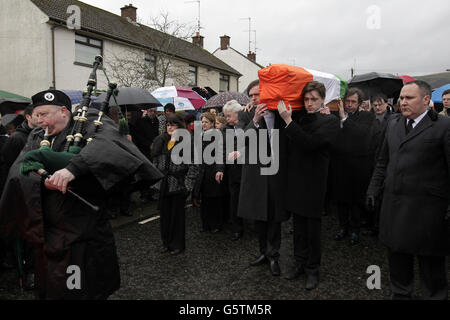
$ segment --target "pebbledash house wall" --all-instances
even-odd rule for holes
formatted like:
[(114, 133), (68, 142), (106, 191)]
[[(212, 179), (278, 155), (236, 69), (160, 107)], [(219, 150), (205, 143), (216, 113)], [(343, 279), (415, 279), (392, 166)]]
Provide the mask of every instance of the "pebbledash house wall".
[(0, 89), (29, 97), (33, 94), (46, 89), (52, 86), (52, 54), (51, 29), (47, 22), (50, 19), (37, 8), (29, 0), (0, 0)]
[(213, 52), (216, 57), (223, 61), (230, 66), (241, 73), (242, 75), (239, 79), (239, 89), (242, 93), (252, 81), (258, 79), (258, 71), (263, 69), (248, 59), (244, 56), (240, 54), (230, 47), (225, 50), (221, 50), (220, 48)]
[[(56, 27), (49, 22), (49, 18), (28, 0), (0, 0), (0, 53), (0, 89), (29, 97), (38, 92), (53, 87), (60, 90), (85, 90), (92, 67), (75, 64), (75, 31), (60, 25)], [(225, 73), (197, 62), (190, 62), (176, 59), (173, 64), (186, 70), (187, 75), (189, 71), (189, 65), (197, 65), (197, 87), (209, 86), (218, 93), (220, 86), (220, 74)], [(121, 51), (128, 52), (130, 47), (117, 41), (113, 41), (93, 33), (84, 33), (80, 33), (103, 41), (103, 58), (110, 81), (117, 82), (107, 64), (108, 59), (112, 59), (112, 52), (119, 57)], [(107, 90), (107, 81), (100, 69), (97, 73), (98, 88)], [(236, 76), (230, 75), (230, 91), (239, 91), (238, 80)], [(54, 28), (55, 74), (55, 83), (53, 83), (53, 57), (52, 28)], [(188, 83), (176, 83), (168, 78), (166, 85), (188, 86)], [(144, 51), (136, 47), (131, 47), (135, 50), (140, 50), (144, 60)]]

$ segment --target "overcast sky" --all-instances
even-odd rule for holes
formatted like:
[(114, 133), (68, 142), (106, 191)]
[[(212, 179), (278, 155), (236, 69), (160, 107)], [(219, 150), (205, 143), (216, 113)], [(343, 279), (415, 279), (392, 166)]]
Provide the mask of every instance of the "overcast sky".
[[(220, 46), (220, 36), (225, 34), (231, 37), (230, 46), (246, 55), (249, 49), (249, 21), (242, 18), (251, 18), (251, 29), (256, 30), (257, 62), (265, 66), (269, 64), (284, 63), (336, 74), (346, 79), (350, 78), (350, 71), (353, 66), (357, 75), (373, 71), (399, 74), (420, 75), (443, 72), (450, 68), (450, 0), (442, 0), (271, 0), (201, 0), (201, 33), (204, 37), (204, 48), (212, 52)], [(138, 20), (148, 23), (162, 12), (167, 12), (172, 19), (196, 27), (198, 17), (198, 3), (186, 0), (82, 0), (84, 2), (120, 15), (120, 8), (131, 2), (137, 9)], [(254, 39), (255, 33), (251, 32), (251, 51), (255, 48)]]

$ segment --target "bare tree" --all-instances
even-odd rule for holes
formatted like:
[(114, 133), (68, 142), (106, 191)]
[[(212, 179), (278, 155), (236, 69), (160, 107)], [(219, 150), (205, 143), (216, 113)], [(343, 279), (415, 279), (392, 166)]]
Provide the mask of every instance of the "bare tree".
[(186, 85), (189, 83), (189, 71), (187, 66), (180, 58), (181, 53), (188, 48), (190, 44), (186, 42), (193, 35), (194, 27), (171, 20), (168, 13), (161, 12), (159, 16), (152, 18), (149, 24), (153, 32), (143, 30), (148, 41), (147, 48), (129, 48), (118, 53), (114, 52), (110, 52), (110, 57), (107, 62), (107, 66), (112, 72), (113, 76), (117, 81), (119, 86), (138, 87), (150, 90), (171, 84)]

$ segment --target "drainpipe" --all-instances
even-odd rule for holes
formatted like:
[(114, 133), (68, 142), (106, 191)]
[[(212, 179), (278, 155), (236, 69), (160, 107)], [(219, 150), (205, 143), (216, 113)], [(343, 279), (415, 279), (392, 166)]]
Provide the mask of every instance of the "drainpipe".
[(53, 89), (56, 89), (56, 70), (55, 64), (56, 66), (55, 59), (55, 30), (58, 26), (57, 25), (53, 25), (51, 28), (52, 36), (52, 71), (53, 79), (52, 81)]

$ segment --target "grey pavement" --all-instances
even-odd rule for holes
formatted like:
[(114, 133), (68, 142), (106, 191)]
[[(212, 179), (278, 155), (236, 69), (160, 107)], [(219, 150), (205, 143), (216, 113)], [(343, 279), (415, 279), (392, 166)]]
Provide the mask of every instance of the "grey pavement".
[[(161, 244), (158, 219), (142, 225), (137, 222), (159, 215), (154, 202), (144, 204), (135, 201), (133, 209), (133, 217), (121, 217), (113, 222), (121, 272), (121, 288), (110, 297), (111, 300), (275, 300), (329, 300), (377, 300), (390, 299), (389, 276), (385, 249), (374, 237), (363, 237), (359, 245), (351, 247), (345, 242), (337, 242), (332, 239), (337, 227), (337, 216), (331, 215), (323, 218), (322, 236), (323, 254), (320, 287), (310, 292), (305, 289), (305, 276), (300, 276), (297, 280), (290, 281), (283, 278), (293, 263), (292, 230), (291, 220), (283, 224), (280, 265), (282, 270), (282, 277), (272, 277), (267, 265), (250, 268), (249, 264), (258, 254), (258, 244), (256, 234), (248, 223), (243, 239), (234, 242), (230, 240), (231, 232), (228, 227), (216, 234), (200, 232), (200, 211), (195, 208), (188, 208), (186, 215), (186, 251), (178, 257), (160, 253)], [(23, 299), (28, 300), (34, 298), (30, 292), (19, 293), (16, 272), (11, 270), (0, 273), (0, 299)], [(370, 265), (378, 265), (381, 269), (381, 289), (369, 290), (366, 284), (369, 275), (365, 272)], [(419, 295), (419, 283), (416, 278), (416, 294)]]

